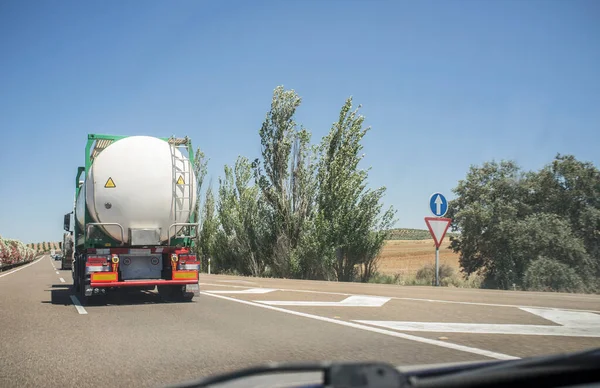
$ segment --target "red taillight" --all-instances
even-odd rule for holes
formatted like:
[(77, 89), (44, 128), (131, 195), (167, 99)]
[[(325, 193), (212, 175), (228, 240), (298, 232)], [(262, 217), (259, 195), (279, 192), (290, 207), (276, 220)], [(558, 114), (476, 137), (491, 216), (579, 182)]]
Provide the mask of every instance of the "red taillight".
[(199, 271), (200, 267), (200, 264), (197, 259), (196, 255), (182, 254), (179, 255), (179, 260), (177, 265), (177, 269), (180, 270), (188, 270)]
[(104, 265), (108, 264), (108, 261), (106, 257), (88, 257), (87, 260), (87, 265)]
[(179, 262), (182, 264), (194, 264), (198, 263), (196, 255), (186, 255), (183, 254), (179, 255)]

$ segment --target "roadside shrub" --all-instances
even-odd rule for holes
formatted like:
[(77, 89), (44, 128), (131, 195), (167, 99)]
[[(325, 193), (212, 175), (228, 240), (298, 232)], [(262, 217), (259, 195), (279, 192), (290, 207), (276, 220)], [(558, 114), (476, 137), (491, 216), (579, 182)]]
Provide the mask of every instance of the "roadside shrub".
[(401, 280), (401, 276), (400, 274), (390, 275), (383, 274), (376, 272), (375, 273), (374, 272), (370, 278), (369, 277), (368, 283), (389, 284), (400, 284)]
[[(418, 270), (416, 274), (416, 279), (420, 281), (425, 282), (428, 284), (434, 284), (435, 274), (435, 264), (427, 264)], [(442, 279), (449, 278), (454, 275), (454, 268), (446, 264), (441, 264), (439, 267), (439, 278), (441, 283)]]
[[(434, 270), (433, 266), (427, 265), (420, 269), (417, 275), (413, 274), (401, 274), (399, 273), (392, 275), (376, 273), (369, 279), (369, 283), (388, 284), (393, 284), (403, 286), (431, 286), (434, 282)], [(483, 280), (483, 276), (476, 274), (472, 274), (466, 278), (462, 273), (455, 272), (453, 268), (446, 265), (440, 266), (440, 286), (448, 287), (467, 288), (480, 288)]]
[(26, 246), (21, 242), (17, 240), (9, 239), (4, 239), (0, 236), (0, 265), (16, 264), (34, 259), (34, 253), (32, 249)]
[(585, 292), (585, 287), (583, 281), (577, 274), (574, 269), (556, 260), (542, 257), (531, 262), (526, 271), (524, 277), (524, 284), (527, 290), (534, 291), (574, 292)]

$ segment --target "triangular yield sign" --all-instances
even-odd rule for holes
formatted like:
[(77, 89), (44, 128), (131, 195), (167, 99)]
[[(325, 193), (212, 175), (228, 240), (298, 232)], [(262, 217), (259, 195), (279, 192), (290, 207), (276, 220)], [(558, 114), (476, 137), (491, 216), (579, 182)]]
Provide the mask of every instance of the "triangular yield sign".
[(430, 232), (434, 240), (436, 247), (439, 248), (444, 238), (452, 219), (448, 218), (434, 217), (425, 217), (425, 221)]

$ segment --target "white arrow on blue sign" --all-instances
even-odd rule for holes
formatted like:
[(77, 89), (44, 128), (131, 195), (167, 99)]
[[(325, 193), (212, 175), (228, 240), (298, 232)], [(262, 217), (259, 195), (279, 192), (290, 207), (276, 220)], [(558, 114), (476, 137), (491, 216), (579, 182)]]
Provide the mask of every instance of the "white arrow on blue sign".
[(446, 213), (448, 209), (448, 204), (446, 198), (440, 193), (434, 193), (430, 198), (429, 204), (431, 212), (435, 216), (439, 217), (443, 217)]

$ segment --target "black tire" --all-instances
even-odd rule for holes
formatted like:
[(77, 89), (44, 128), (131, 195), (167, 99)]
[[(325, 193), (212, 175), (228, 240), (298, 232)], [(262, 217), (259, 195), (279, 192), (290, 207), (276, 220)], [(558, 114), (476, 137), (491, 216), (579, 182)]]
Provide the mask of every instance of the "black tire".
[(79, 295), (77, 295), (82, 306), (85, 306), (89, 304), (89, 297), (85, 295), (85, 287), (83, 287), (79, 282), (78, 287), (79, 285), (78, 294)]
[(189, 302), (193, 300), (194, 294), (193, 293), (185, 292), (185, 286), (158, 286), (158, 292), (163, 300), (171, 302)]

